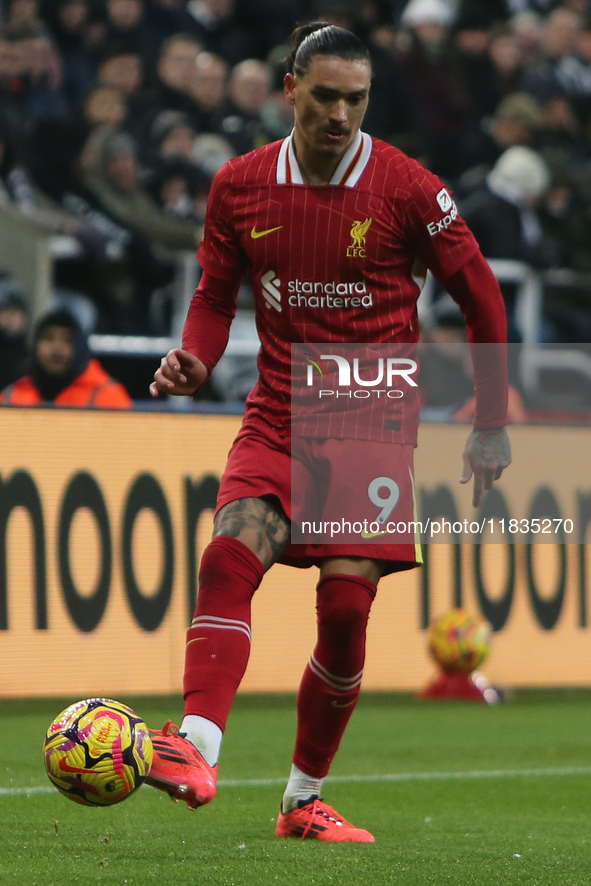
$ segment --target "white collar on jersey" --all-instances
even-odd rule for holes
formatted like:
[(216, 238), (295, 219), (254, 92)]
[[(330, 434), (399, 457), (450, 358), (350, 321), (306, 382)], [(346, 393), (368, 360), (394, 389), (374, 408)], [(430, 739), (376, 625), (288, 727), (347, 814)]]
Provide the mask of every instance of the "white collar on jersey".
[[(329, 183), (331, 185), (341, 185), (353, 188), (357, 184), (369, 161), (372, 150), (372, 139), (368, 134), (358, 131), (353, 141), (342, 158)], [(277, 164), (277, 184), (305, 184), (296, 156), (294, 148), (294, 131), (284, 139), (279, 152)]]

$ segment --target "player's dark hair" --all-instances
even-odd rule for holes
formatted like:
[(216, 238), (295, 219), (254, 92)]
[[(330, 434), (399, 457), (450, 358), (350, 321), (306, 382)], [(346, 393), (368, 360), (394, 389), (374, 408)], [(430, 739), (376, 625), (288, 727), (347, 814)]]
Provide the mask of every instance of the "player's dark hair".
[(345, 29), (323, 22), (315, 22), (296, 28), (291, 36), (293, 47), (292, 51), (286, 60), (286, 64), (288, 72), (302, 77), (308, 70), (312, 60), (316, 55), (329, 56), (335, 56), (346, 60), (367, 62), (371, 67), (371, 61), (368, 49), (356, 35)]

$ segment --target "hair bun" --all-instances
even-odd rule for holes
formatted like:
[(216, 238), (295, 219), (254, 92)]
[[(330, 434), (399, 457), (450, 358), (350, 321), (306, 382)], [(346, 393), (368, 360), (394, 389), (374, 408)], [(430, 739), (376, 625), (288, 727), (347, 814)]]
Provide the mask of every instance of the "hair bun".
[(293, 48), (290, 54), (286, 59), (286, 65), (288, 73), (303, 74), (307, 69), (312, 59), (317, 55), (334, 56), (348, 60), (361, 60), (371, 64), (369, 52), (367, 48), (355, 34), (347, 30), (323, 21), (317, 21), (297, 27), (293, 32), (291, 36)]
[(325, 27), (330, 27), (330, 24), (326, 22), (313, 22), (298, 27), (294, 30), (291, 36), (293, 46), (296, 52), (307, 37), (311, 34)]

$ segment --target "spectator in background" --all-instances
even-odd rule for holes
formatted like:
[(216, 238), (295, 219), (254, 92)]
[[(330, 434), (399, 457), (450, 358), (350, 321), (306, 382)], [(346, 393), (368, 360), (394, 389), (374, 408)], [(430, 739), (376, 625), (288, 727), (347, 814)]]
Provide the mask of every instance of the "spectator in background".
[(527, 147), (515, 146), (506, 150), (496, 162), (483, 185), (466, 198), (461, 205), (460, 213), (473, 232), (485, 257), (520, 260), (541, 267), (548, 266), (550, 258), (547, 253), (536, 209), (550, 186), (550, 174), (547, 164), (538, 153)]
[(123, 48), (140, 53), (144, 59), (149, 58), (155, 47), (153, 42), (151, 33), (145, 21), (145, 7), (144, 0), (106, 0), (107, 24), (106, 41), (119, 44)]
[(87, 91), (94, 82), (96, 74), (94, 61), (89, 55), (86, 36), (90, 11), (89, 0), (57, 0), (47, 5), (44, 13), (56, 45), (61, 55), (63, 67), (64, 90), (69, 107), (75, 109), (80, 108)]
[(66, 210), (45, 194), (37, 187), (14, 149), (11, 137), (6, 128), (0, 125), (0, 207), (9, 212), (15, 212), (24, 217), (41, 230), (54, 234), (66, 234), (80, 238), (80, 245), (83, 246), (88, 232), (85, 225), (74, 215)]
[[(372, 98), (364, 122), (364, 127), (368, 133), (391, 143), (395, 137), (410, 134), (413, 116), (407, 84), (400, 80), (395, 62), (396, 48), (391, 45), (393, 30), (380, 27), (377, 3), (371, 1), (348, 5), (352, 30), (367, 43), (372, 63), (373, 74), (372, 83)], [(389, 30), (386, 45), (382, 45), (382, 36), (385, 30)], [(328, 14), (329, 22), (332, 17)]]
[[(473, 373), (464, 319), (457, 305), (447, 293), (434, 304), (432, 321), (422, 333), (419, 348), (420, 371), (419, 378), (423, 406), (437, 409), (438, 418), (461, 423), (473, 422), (476, 405), (473, 390)], [(508, 418), (511, 423), (524, 423), (528, 418), (519, 386), (514, 383), (508, 386)], [(510, 371), (514, 355), (514, 349), (509, 355)]]
[(0, 30), (0, 114), (9, 121), (14, 133), (22, 137), (34, 129), (33, 123), (37, 118), (62, 117), (67, 114), (68, 106), (62, 86), (63, 81), (61, 59), (50, 38), (49, 32), (42, 22), (5, 24)]
[(213, 133), (204, 133), (197, 136), (194, 143), (192, 153), (192, 160), (211, 180), (222, 166), (235, 155), (231, 145), (226, 139)]
[(242, 61), (232, 69), (229, 82), (229, 97), (218, 122), (217, 129), (231, 144), (237, 154), (244, 154), (273, 140), (272, 134), (266, 129), (262, 116), (265, 104), (270, 100), (272, 83), (272, 71), (269, 65), (256, 59)]
[[(241, 59), (232, 59), (232, 63), (251, 57), (267, 59), (271, 51), (279, 44), (283, 43), (293, 27), (296, 21), (314, 17), (321, 19), (322, 15), (316, 5), (308, 0), (252, 0), (235, 0), (233, 12), (233, 20), (236, 26), (248, 35), (248, 50), (241, 53)], [(362, 6), (363, 0), (355, 0), (356, 7)]]
[[(545, 238), (537, 210), (550, 185), (550, 171), (542, 157), (536, 152), (524, 146), (513, 146), (505, 151), (497, 161), (483, 184), (458, 204), (459, 212), (472, 231), (486, 259), (513, 259), (538, 267), (549, 267), (556, 256), (556, 251)], [(508, 341), (513, 342), (521, 341), (513, 314), (515, 296), (514, 285), (503, 284), (501, 288), (507, 306), (508, 328)]]
[(433, 304), (430, 322), (424, 322), (422, 326), (419, 350), (420, 363), (419, 386), (421, 390), (421, 406), (443, 410), (443, 417), (450, 419), (455, 411), (466, 403), (473, 395), (473, 376), (464, 318), (459, 308), (449, 295), (444, 294)]
[(215, 130), (217, 117), (221, 114), (227, 95), (228, 73), (228, 66), (224, 59), (209, 52), (202, 52), (197, 57), (191, 81), (190, 94), (195, 104), (197, 128), (199, 132), (211, 132)]
[(124, 387), (108, 375), (97, 360), (91, 358), (86, 337), (76, 319), (65, 308), (49, 311), (39, 322), (35, 330), (30, 374), (18, 379), (0, 394), (0, 404), (14, 406), (35, 406), (52, 404), (61, 407), (128, 409), (134, 404)]
[(538, 130), (542, 125), (543, 119), (542, 110), (534, 98), (524, 93), (515, 93), (503, 99), (499, 104), (492, 118), (483, 117), (478, 127), (466, 135), (459, 147), (458, 186), (460, 191), (465, 192), (479, 185), (504, 151), (515, 145), (531, 146)]
[(11, 277), (2, 277), (0, 281), (0, 391), (20, 377), (25, 373), (28, 355), (26, 338), (27, 310), (23, 291)]
[(200, 240), (200, 229), (191, 222), (169, 217), (162, 213), (140, 181), (140, 170), (135, 142), (130, 136), (101, 129), (92, 135), (85, 153), (85, 164), (83, 174), (85, 185), (95, 196), (103, 207), (121, 223), (140, 232), (153, 244), (177, 250), (195, 250)]
[(195, 73), (195, 63), (201, 48), (200, 44), (188, 35), (180, 33), (172, 36), (162, 44), (156, 67), (156, 80), (154, 85), (144, 91), (131, 110), (131, 128), (140, 139), (147, 138), (154, 120), (159, 113), (166, 110), (180, 111), (187, 114), (195, 128), (199, 128), (200, 116), (199, 108), (190, 94)]
[(499, 101), (504, 96), (511, 94), (520, 90), (520, 86), (525, 68), (528, 61), (527, 50), (528, 44), (522, 35), (504, 28), (492, 33), (489, 50), (489, 54), (494, 70), (494, 80)]
[(95, 57), (99, 56), (106, 38), (107, 30), (107, 20), (105, 7), (103, 2), (91, 0), (90, 10), (86, 30), (86, 38), (90, 53)]
[(397, 56), (398, 75), (407, 92), (414, 130), (432, 143), (434, 159), (433, 171), (443, 177), (453, 175), (457, 168), (457, 145), (475, 115), (452, 42), (453, 8), (444, 0), (410, 0), (401, 17), (401, 26), (406, 29), (408, 45), (400, 50)]
[[(583, 126), (570, 101), (565, 96), (555, 96), (544, 103), (542, 107), (543, 119), (542, 125), (536, 136), (536, 147), (550, 166), (554, 178), (570, 182), (570, 187), (575, 188), (578, 180), (582, 181), (589, 180), (589, 143), (585, 137)], [(579, 188), (579, 198), (587, 203), (589, 195), (584, 188)]]
[(166, 215), (190, 220), (201, 226), (204, 221), (208, 195), (211, 183), (211, 178), (207, 176), (194, 164), (179, 158), (172, 157), (165, 161), (161, 161), (154, 171), (148, 182), (148, 187), (150, 193)]
[(74, 111), (66, 120), (50, 121), (40, 121), (37, 127), (35, 142), (43, 145), (43, 152), (30, 151), (30, 170), (36, 184), (56, 202), (62, 203), (64, 194), (73, 187), (73, 179), (77, 174), (76, 166), (80, 155), (93, 130), (99, 126), (106, 126), (113, 130), (118, 129), (126, 118), (128, 104), (125, 96), (119, 88), (99, 84), (92, 88), (86, 96), (81, 111)]
[(156, 289), (169, 285), (174, 276), (174, 265), (156, 253), (148, 238), (135, 227), (125, 225), (103, 205), (94, 193), (85, 187), (83, 183), (74, 179), (63, 197), (64, 206), (96, 231), (96, 247), (93, 254), (82, 260), (71, 260), (58, 265), (57, 282), (63, 287), (83, 293), (93, 301), (99, 311), (98, 331), (119, 334), (144, 335), (154, 334), (150, 312), (151, 298)]
[(12, 135), (22, 143), (31, 126), (29, 110), (27, 103), (23, 77), (24, 69), (20, 42), (15, 38), (14, 31), (3, 25), (0, 29), (0, 118), (9, 128)]
[(160, 113), (155, 119), (151, 130), (149, 159), (153, 164), (172, 158), (182, 158), (190, 163), (194, 140), (197, 134), (188, 116), (182, 112), (167, 110)]
[(251, 30), (251, 23), (243, 21), (239, 25), (234, 16), (235, 0), (188, 0), (187, 6), (190, 22), (190, 33), (202, 46), (204, 50), (221, 56), (231, 65), (251, 56), (256, 52), (257, 41)]
[(119, 90), (125, 97), (127, 101), (138, 96), (143, 85), (144, 79), (144, 64), (141, 53), (137, 50), (129, 47), (123, 48), (113, 45), (106, 47), (97, 67), (97, 85), (109, 86)]
[(537, 146), (541, 149), (560, 152), (566, 155), (586, 155), (589, 147), (584, 143), (578, 118), (570, 101), (564, 96), (556, 95), (547, 100), (542, 106), (542, 123), (536, 139)]
[(51, 37), (50, 33), (44, 24), (24, 26), (21, 34), (22, 50), (25, 66), (24, 71), (27, 83), (28, 100), (32, 118), (37, 119), (64, 117), (68, 114), (68, 105), (64, 88), (64, 74), (61, 56)]
[(120, 88), (106, 84), (98, 84), (89, 91), (85, 99), (83, 109), (83, 115), (91, 131), (94, 127), (104, 125), (116, 129), (120, 127), (125, 119), (127, 111), (127, 103), (125, 95)]
[(39, 0), (8, 0), (4, 3), (6, 10), (6, 15), (5, 19), (7, 23), (19, 25), (40, 24), (41, 22), (39, 12)]
[(191, 27), (191, 20), (186, 9), (186, 0), (146, 0), (146, 20), (150, 29), (154, 43), (158, 46), (170, 37), (181, 32), (187, 32)]
[(211, 175), (206, 174), (195, 161), (193, 154), (196, 142), (196, 131), (191, 127), (189, 118), (180, 112), (172, 111), (163, 111), (157, 117), (152, 128), (150, 157), (147, 164), (151, 170), (146, 182), (149, 192), (166, 214), (194, 221), (200, 225), (203, 223), (207, 196), (211, 182)]
[[(505, 0), (459, 0), (456, 6), (456, 20), (459, 31), (465, 28), (482, 27), (488, 30), (502, 23), (507, 22), (512, 11)], [(523, 6), (528, 1), (523, 0)], [(517, 0), (521, 4), (522, 0)]]
[(565, 173), (558, 173), (553, 176), (552, 182), (539, 207), (539, 216), (545, 238), (556, 244), (557, 251), (556, 264), (562, 267), (569, 268), (587, 274), (591, 273), (591, 251), (588, 246), (591, 242), (591, 208), (581, 194), (573, 177)]
[(569, 84), (576, 86), (576, 77), (573, 82), (574, 68), (578, 67), (577, 58), (578, 35), (583, 30), (583, 15), (561, 5), (549, 14), (540, 31), (540, 49), (542, 60), (528, 69), (522, 78), (521, 89), (534, 95), (540, 103), (557, 94), (568, 94)]
[(491, 116), (494, 112), (496, 107), (503, 96), (504, 90), (499, 81), (496, 68), (491, 57), (492, 30), (487, 23), (488, 16), (477, 6), (467, 5), (462, 9), (456, 22), (455, 45), (463, 77), (472, 100), (480, 115)]

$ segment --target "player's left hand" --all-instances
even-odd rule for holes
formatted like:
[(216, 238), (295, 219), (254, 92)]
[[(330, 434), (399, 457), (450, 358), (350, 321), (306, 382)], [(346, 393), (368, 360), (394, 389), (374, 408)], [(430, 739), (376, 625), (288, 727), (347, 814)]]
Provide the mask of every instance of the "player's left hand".
[(463, 470), (459, 483), (466, 484), (474, 474), (472, 505), (476, 507), (480, 504), (484, 491), (490, 489), (494, 481), (499, 479), (503, 471), (511, 462), (511, 450), (509, 438), (506, 431), (502, 430), (492, 432), (472, 430), (466, 442), (463, 453)]

